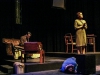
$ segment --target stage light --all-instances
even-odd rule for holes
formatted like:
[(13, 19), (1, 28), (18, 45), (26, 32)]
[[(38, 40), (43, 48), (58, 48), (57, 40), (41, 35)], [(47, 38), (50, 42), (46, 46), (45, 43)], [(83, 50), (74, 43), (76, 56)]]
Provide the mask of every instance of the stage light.
[(65, 9), (65, 0), (53, 0), (53, 7), (56, 7)]

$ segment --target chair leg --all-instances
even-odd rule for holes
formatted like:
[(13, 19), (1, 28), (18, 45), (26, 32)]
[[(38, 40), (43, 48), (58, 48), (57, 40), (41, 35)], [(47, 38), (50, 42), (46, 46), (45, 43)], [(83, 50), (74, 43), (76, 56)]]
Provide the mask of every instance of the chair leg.
[(85, 49), (87, 53), (87, 45), (85, 48)]
[(42, 57), (43, 59), (42, 54), (42, 50), (40, 50), (40, 63), (43, 63), (43, 60)]
[(72, 46), (72, 54), (73, 52), (73, 44)]
[(26, 55), (28, 54), (24, 53), (24, 63), (26, 63)]
[(66, 53), (68, 53), (68, 45), (66, 45)]
[(23, 59), (22, 56), (22, 51), (21, 53), (21, 64)]
[(22, 51), (21, 52), (21, 62), (22, 62), (24, 58), (23, 54), (26, 52)]
[(45, 55), (44, 50), (40, 50), (40, 63), (44, 63)]
[(45, 61), (45, 53), (43, 49), (43, 64)]
[(73, 52), (73, 47), (72, 49), (72, 54)]

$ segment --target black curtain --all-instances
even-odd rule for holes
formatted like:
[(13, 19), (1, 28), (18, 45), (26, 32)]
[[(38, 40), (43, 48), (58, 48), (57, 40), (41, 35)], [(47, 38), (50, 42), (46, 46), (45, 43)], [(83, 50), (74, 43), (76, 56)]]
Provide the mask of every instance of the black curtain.
[(96, 42), (96, 49), (98, 52), (99, 48), (98, 49), (99, 41), (99, 18), (100, 14), (99, 9), (99, 0), (66, 0), (65, 3), (65, 8), (67, 9), (53, 7), (52, 4), (52, 0), (47, 1), (45, 0), (40, 1), (34, 0), (35, 1), (29, 0), (24, 0), (23, 9), (23, 26), (25, 26), (26, 25), (28, 29), (30, 29), (32, 31), (33, 35), (32, 34), (33, 41), (41, 41), (43, 44), (43, 48), (44, 46), (45, 51), (50, 52), (65, 52), (66, 48), (65, 49), (64, 36), (67, 33), (73, 33), (71, 34), (75, 35), (74, 25), (74, 21), (76, 18), (76, 13), (79, 11), (83, 12), (84, 16), (84, 18), (87, 22), (88, 25), (87, 34), (93, 34), (97, 35)]
[(99, 41), (100, 35), (99, 36), (100, 32), (99, 30), (100, 26), (100, 10), (99, 12), (100, 8), (99, 9), (100, 5), (100, 3), (99, 5), (100, 1), (98, 0), (76, 0), (70, 1), (72, 0), (66, 0), (66, 11), (67, 15), (66, 18), (67, 20), (65, 21), (69, 21), (66, 23), (68, 24), (72, 27), (68, 28), (70, 32), (72, 32), (74, 35), (75, 33), (73, 26), (74, 21), (76, 17), (76, 13), (79, 11), (83, 12), (84, 18), (87, 22), (88, 25), (87, 34), (95, 34), (97, 36), (96, 39), (96, 51), (99, 51), (99, 43), (100, 39)]
[[(99, 51), (99, 45), (100, 39), (99, 41), (100, 35), (99, 37), (100, 31), (99, 32), (100, 24), (100, 10), (99, 12), (100, 3), (99, 5), (100, 1), (98, 0), (66, 0), (65, 3), (65, 8), (67, 9), (53, 7), (52, 5), (53, 1), (51, 0), (21, 0), (22, 11), (21, 12), (22, 20), (22, 24), (17, 25), (15, 22), (15, 1), (13, 0), (0, 0), (0, 6), (1, 10), (0, 15), (1, 15), (0, 20), (0, 34), (1, 34), (0, 38), (2, 39), (3, 37), (10, 38), (20, 38), (21, 35), (24, 35), (25, 32), (30, 31), (32, 34), (31, 41), (38, 41), (42, 42), (43, 46), (43, 49), (47, 52), (65, 52), (66, 50), (64, 39), (64, 35), (67, 33), (73, 33), (71, 34), (75, 35), (74, 25), (74, 21), (76, 18), (76, 14), (78, 11), (82, 11), (84, 15), (84, 19), (86, 20), (88, 25), (87, 34), (93, 34), (97, 35), (96, 40), (96, 51)], [(2, 45), (2, 40), (1, 43)]]

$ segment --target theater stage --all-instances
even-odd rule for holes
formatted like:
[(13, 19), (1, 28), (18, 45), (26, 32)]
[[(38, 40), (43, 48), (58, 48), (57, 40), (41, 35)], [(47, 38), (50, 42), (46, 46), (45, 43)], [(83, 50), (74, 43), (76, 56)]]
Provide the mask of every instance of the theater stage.
[[(27, 63), (24, 63), (25, 65), (26, 70), (25, 68), (25, 74), (20, 74), (23, 75), (28, 75), (26, 74), (31, 75), (48, 75), (46, 74), (53, 75), (66, 75), (63, 73), (59, 72), (59, 68), (60, 68), (64, 60), (68, 58), (69, 57), (73, 57), (73, 56), (77, 58), (77, 54), (76, 53), (72, 53), (56, 52), (46, 52), (45, 55), (45, 63), (39, 63), (39, 58), (33, 59), (27, 59)], [(100, 63), (100, 52), (94, 52), (96, 53), (92, 52), (87, 52), (85, 55), (81, 55), (83, 59), (84, 60), (86, 61), (81, 64), (87, 66), (84, 68), (88, 68), (90, 67), (90, 71), (93, 71), (93, 74), (100, 73), (100, 65), (99, 67)], [(14, 63), (16, 62), (20, 62), (20, 60), (6, 59), (2, 61), (4, 62), (2, 63), (4, 64), (0, 65), (0, 70), (4, 72), (5, 73), (15, 75), (17, 74), (14, 74), (14, 70), (15, 70), (13, 66)], [(91, 66), (92, 64), (94, 66)], [(39, 73), (41, 72), (42, 74)], [(89, 64), (90, 66), (88, 66)]]

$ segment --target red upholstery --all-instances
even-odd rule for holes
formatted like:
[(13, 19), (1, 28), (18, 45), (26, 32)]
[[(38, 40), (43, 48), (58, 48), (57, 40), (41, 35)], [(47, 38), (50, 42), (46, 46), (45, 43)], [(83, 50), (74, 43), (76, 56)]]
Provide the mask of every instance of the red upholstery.
[(24, 54), (25, 55), (24, 60), (25, 63), (26, 61), (26, 54), (31, 53), (29, 52), (34, 53), (39, 53), (40, 55), (40, 63), (44, 63), (45, 59), (44, 61), (45, 57), (45, 53), (43, 49), (42, 48), (42, 43), (40, 42), (27, 42), (25, 43), (24, 44), (24, 50), (22, 50), (21, 55), (21, 63), (22, 61), (22, 54)]
[(41, 42), (27, 42), (25, 43), (24, 44), (24, 50), (27, 51), (36, 51), (40, 50), (40, 46), (42, 46)]

